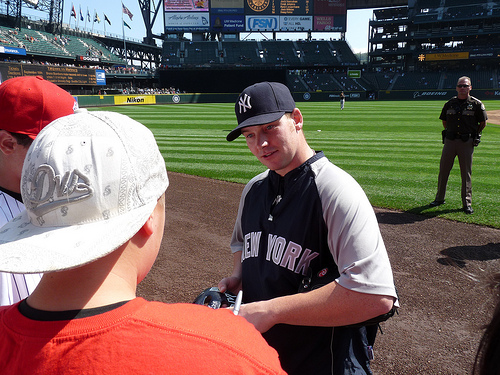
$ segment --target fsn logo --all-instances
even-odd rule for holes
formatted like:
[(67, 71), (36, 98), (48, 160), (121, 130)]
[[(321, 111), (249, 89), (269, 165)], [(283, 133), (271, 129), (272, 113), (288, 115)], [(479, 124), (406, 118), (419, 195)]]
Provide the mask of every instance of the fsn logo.
[(278, 22), (277, 18), (273, 17), (264, 18), (258, 17), (250, 17), (248, 20), (248, 28), (251, 29), (261, 29), (270, 30), (277, 29), (278, 23)]

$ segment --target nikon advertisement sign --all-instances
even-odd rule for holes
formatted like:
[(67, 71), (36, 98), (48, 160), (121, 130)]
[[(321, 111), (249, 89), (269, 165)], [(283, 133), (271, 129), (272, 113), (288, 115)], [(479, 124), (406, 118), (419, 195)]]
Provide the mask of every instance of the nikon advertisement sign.
[(121, 105), (142, 104), (156, 104), (156, 97), (153, 95), (141, 95), (137, 96), (119, 95), (120, 96), (115, 96), (114, 99), (115, 105)]

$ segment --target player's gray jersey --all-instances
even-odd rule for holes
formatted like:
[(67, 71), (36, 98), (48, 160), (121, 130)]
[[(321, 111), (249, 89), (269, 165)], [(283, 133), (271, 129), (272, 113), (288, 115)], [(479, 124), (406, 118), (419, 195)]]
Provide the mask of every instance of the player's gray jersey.
[[(334, 280), (343, 287), (361, 293), (388, 295), (397, 298), (390, 264), (373, 208), (359, 184), (347, 173), (330, 162), (321, 151), (305, 163), (282, 177), (275, 172), (269, 170), (257, 176), (248, 183), (243, 192), (231, 244), (232, 252), (241, 251), (243, 296), (245, 303), (264, 300), (314, 289)], [(368, 363), (369, 354), (365, 327), (313, 327), (278, 324), (262, 335), (278, 351), (283, 368), (289, 373), (298, 374), (310, 373), (319, 374), (345, 373), (338, 369), (345, 367), (362, 368)]]

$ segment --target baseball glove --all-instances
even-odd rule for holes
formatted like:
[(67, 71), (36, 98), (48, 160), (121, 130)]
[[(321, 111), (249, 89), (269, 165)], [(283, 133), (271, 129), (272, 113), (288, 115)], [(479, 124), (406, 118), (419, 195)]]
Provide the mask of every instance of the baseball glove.
[(234, 305), (236, 297), (235, 295), (229, 292), (221, 293), (217, 287), (212, 287), (206, 289), (197, 296), (193, 303), (207, 306), (213, 309), (218, 309), (222, 307), (231, 307)]

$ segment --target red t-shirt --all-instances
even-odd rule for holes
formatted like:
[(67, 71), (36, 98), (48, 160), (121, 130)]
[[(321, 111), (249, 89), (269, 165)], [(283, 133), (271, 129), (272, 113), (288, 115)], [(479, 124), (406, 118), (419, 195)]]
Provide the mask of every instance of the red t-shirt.
[(270, 347), (255, 328), (243, 318), (226, 309), (214, 310), (203, 306), (187, 304), (166, 304), (158, 302), (149, 302), (141, 298), (137, 298), (111, 311), (90, 317), (61, 321), (36, 321), (27, 318), (20, 313), (17, 304), (0, 308), (0, 374), (66, 374), (208, 374), (283, 374), (276, 351)]

